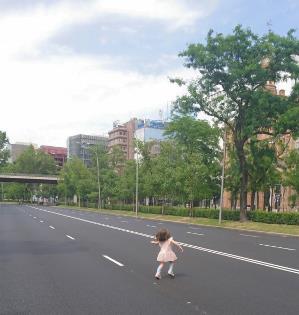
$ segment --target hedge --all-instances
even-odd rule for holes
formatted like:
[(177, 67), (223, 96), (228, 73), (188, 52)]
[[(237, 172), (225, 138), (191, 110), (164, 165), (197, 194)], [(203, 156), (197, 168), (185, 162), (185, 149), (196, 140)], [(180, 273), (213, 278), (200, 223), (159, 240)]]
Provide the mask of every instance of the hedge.
[(282, 224), (295, 225), (299, 225), (299, 213), (295, 212), (280, 212), (282, 213), (276, 212), (278, 213), (274, 212), (254, 211), (250, 211), (249, 213), (248, 211), (248, 218), (253, 221), (256, 222), (260, 222), (272, 224)]
[[(146, 206), (140, 205), (138, 211), (141, 213), (148, 213), (162, 215), (160, 214), (169, 215), (187, 217), (200, 217), (212, 219), (219, 219), (219, 209), (188, 208), (170, 207), (164, 207), (163, 212), (161, 206)], [(273, 224), (299, 225), (299, 212), (279, 212), (253, 211), (248, 211), (247, 213), (248, 219), (255, 222), (259, 222)], [(239, 221), (240, 219), (240, 212), (233, 210), (222, 210), (222, 220)], [(105, 205), (104, 209), (114, 210), (135, 211), (135, 205), (129, 204), (112, 204), (110, 205)], [(88, 204), (94, 206), (98, 206), (95, 204)]]

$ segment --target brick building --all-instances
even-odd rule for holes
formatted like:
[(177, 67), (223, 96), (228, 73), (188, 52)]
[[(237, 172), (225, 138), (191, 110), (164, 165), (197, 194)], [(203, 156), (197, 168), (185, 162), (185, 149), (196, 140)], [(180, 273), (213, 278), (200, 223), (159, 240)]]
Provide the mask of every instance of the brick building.
[(62, 168), (67, 159), (67, 148), (61, 147), (50, 146), (42, 145), (41, 147), (40, 145), (40, 150), (45, 153), (51, 155), (55, 161), (57, 166), (61, 168)]
[(113, 123), (113, 128), (112, 130), (108, 132), (109, 137), (108, 138), (108, 149), (110, 153), (112, 149), (112, 148), (116, 146), (120, 147), (123, 152), (126, 159), (130, 160), (134, 159), (134, 135), (137, 125), (137, 120), (136, 118), (132, 118), (127, 122), (121, 125), (118, 121)]

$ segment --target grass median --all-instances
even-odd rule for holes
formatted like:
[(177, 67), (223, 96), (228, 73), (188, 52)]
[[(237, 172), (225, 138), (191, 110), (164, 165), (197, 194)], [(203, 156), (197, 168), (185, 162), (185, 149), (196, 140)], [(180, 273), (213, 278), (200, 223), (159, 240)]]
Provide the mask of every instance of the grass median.
[[(223, 228), (262, 232), (271, 233), (277, 233), (287, 235), (299, 236), (299, 226), (293, 225), (271, 224), (248, 221), (246, 222), (223, 220), (220, 225), (217, 219), (201, 218), (197, 217), (197, 218), (186, 217), (167, 215), (161, 215), (145, 213), (138, 213), (138, 218), (144, 219), (165, 221), (181, 223), (186, 224), (191, 224), (209, 226)], [(119, 215), (132, 217), (136, 216), (135, 212), (131, 211), (117, 210), (112, 210), (102, 209), (102, 210), (91, 208), (81, 208), (72, 206), (68, 206), (60, 205), (59, 208), (70, 208), (75, 210), (88, 211), (99, 213), (114, 215)]]

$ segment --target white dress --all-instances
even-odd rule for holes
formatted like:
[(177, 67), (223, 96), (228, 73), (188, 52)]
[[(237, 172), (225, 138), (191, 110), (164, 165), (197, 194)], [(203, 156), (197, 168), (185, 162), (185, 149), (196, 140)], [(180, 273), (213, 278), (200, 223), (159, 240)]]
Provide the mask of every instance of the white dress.
[(173, 239), (172, 237), (167, 240), (163, 242), (159, 242), (160, 250), (159, 254), (158, 252), (157, 261), (160, 262), (172, 262), (178, 259), (177, 258), (177, 257), (172, 249), (172, 245), (171, 242)]

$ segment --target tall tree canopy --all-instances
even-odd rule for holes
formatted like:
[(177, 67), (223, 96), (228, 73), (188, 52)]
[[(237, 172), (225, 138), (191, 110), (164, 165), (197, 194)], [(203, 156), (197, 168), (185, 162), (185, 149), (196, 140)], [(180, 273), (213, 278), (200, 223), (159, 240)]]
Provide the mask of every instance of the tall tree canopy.
[(5, 132), (1, 131), (0, 132), (0, 167), (1, 167), (5, 165), (7, 161), (9, 156), (9, 152), (7, 148), (7, 143), (8, 145), (9, 141), (7, 137)]
[(299, 129), (299, 83), (295, 83), (289, 97), (283, 97), (272, 93), (265, 89), (267, 82), (271, 81), (276, 82), (290, 80), (297, 80), (299, 76), (299, 68), (296, 58), (299, 54), (299, 42), (294, 36), (294, 31), (290, 30), (286, 36), (280, 36), (270, 31), (265, 36), (260, 36), (247, 29), (237, 26), (231, 35), (215, 34), (211, 30), (208, 34), (206, 44), (191, 44), (180, 56), (185, 58), (186, 66), (197, 70), (199, 74), (197, 78), (188, 83), (179, 79), (173, 80), (180, 84), (187, 84), (188, 94), (177, 99), (175, 103), (175, 110), (184, 113), (193, 113), (203, 112), (223, 123), (228, 129), (235, 147), (238, 165), (240, 172), (240, 201), (241, 221), (246, 219), (248, 177), (248, 163), (245, 150), (245, 146), (252, 137), (263, 135), (276, 139), (287, 133), (298, 133)]

